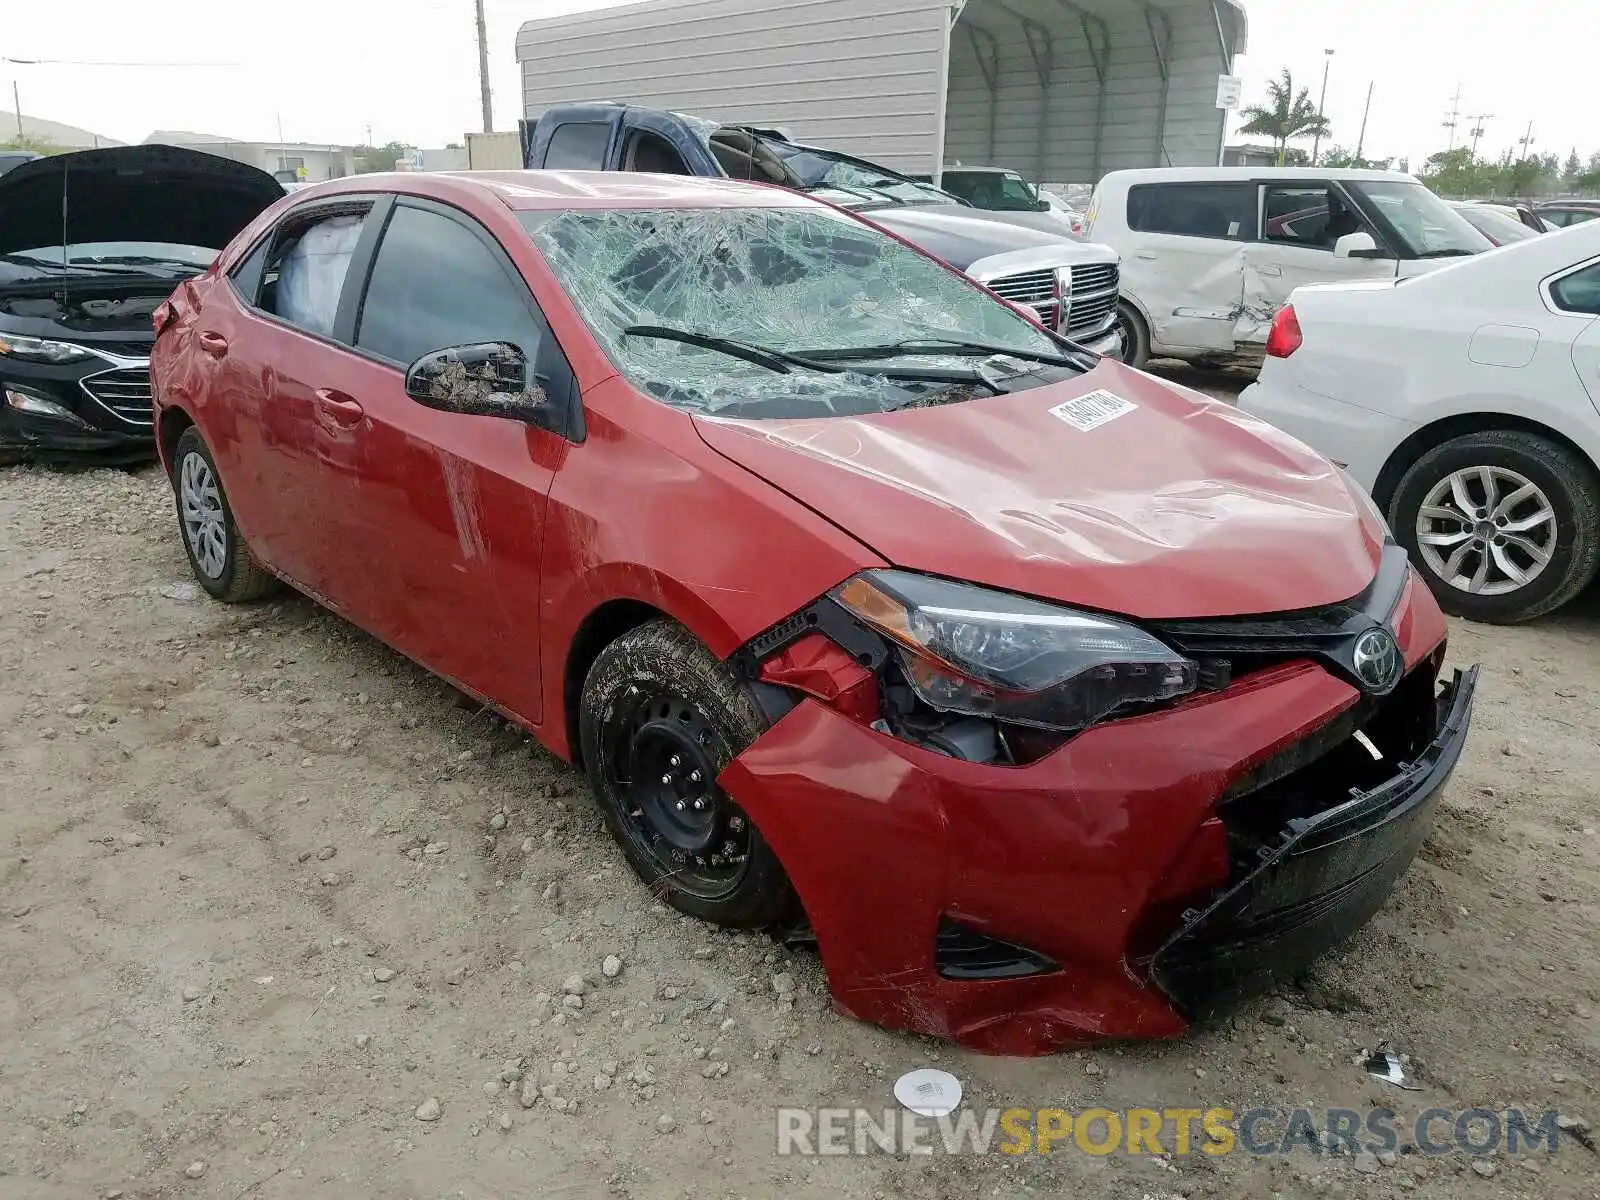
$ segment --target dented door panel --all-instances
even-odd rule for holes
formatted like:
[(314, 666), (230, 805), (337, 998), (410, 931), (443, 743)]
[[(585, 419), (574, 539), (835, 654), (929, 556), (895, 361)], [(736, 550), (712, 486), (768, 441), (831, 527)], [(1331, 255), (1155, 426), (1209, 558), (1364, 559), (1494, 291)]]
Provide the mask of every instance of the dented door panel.
[(1231, 352), (1234, 344), (1234, 326), (1243, 293), (1245, 245), (1231, 240), (1141, 234), (1133, 251), (1123, 258), (1123, 291), (1137, 298), (1150, 322), (1154, 348)]

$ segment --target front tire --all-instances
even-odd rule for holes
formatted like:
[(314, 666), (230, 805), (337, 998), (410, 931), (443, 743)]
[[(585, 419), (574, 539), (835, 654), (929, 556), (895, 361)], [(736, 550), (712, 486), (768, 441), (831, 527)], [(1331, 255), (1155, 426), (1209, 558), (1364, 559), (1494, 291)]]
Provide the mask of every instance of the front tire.
[(1539, 435), (1495, 429), (1454, 438), (1426, 453), (1403, 475), (1391, 506), (1391, 525), (1447, 612), (1480, 622), (1506, 624), (1528, 621), (1557, 609), (1585, 589), (1600, 569), (1600, 481), (1591, 465), (1567, 448)]
[(778, 859), (747, 814), (715, 784), (722, 770), (767, 728), (767, 722), (727, 668), (681, 625), (662, 619), (632, 629), (605, 648), (593, 664), (583, 688), (578, 730), (585, 769), (608, 826), (637, 874), (659, 896), (680, 911), (726, 927), (752, 929), (784, 926), (799, 913), (797, 897)]
[(1141, 315), (1134, 306), (1125, 301), (1120, 301), (1117, 310), (1117, 328), (1122, 338), (1121, 362), (1137, 369), (1143, 369), (1150, 359), (1150, 334)]
[(181, 535), (191, 569), (201, 587), (214, 597), (227, 603), (242, 603), (260, 599), (276, 589), (279, 581), (258, 562), (237, 528), (216, 464), (197, 429), (191, 426), (182, 433), (174, 449), (172, 480)]

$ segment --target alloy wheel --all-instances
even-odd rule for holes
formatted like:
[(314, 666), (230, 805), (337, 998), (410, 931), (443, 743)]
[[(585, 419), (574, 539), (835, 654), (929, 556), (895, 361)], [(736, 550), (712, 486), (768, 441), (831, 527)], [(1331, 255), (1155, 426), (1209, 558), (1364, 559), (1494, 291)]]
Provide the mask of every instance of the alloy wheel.
[(180, 481), (179, 493), (183, 527), (186, 539), (198, 569), (209, 579), (221, 579), (227, 563), (227, 536), (224, 511), (217, 479), (210, 465), (201, 454), (190, 452), (182, 460), (179, 471)]
[(1416, 529), (1418, 548), (1428, 568), (1445, 584), (1470, 594), (1487, 597), (1505, 595), (1527, 586), (1542, 574), (1555, 555), (1559, 532), (1554, 507), (1544, 491), (1524, 475), (1500, 466), (1477, 466), (1457, 470), (1434, 484), (1417, 512)]

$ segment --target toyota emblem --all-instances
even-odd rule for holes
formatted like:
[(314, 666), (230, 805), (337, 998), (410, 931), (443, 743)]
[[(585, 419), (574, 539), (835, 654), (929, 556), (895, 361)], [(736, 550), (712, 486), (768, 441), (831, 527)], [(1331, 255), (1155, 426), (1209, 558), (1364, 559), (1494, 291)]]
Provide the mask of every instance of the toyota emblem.
[(1356, 641), (1353, 652), (1353, 666), (1356, 675), (1366, 689), (1378, 694), (1387, 693), (1397, 685), (1403, 673), (1404, 665), (1400, 650), (1392, 634), (1386, 628), (1373, 628), (1362, 634)]

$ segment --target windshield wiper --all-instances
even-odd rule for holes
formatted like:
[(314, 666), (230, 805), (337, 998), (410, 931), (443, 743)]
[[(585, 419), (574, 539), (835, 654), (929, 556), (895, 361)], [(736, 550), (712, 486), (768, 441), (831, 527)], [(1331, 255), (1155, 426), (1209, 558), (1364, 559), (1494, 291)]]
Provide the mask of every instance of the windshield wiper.
[(869, 361), (900, 356), (1007, 357), (1082, 370), (1089, 369), (1084, 360), (1048, 352), (1035, 351), (958, 339), (923, 338), (912, 339), (890, 344), (798, 351), (801, 356), (817, 361), (834, 362)]
[(1423, 252), (1419, 258), (1428, 259), (1459, 256), (1463, 257), (1472, 256), (1475, 252), (1471, 250), (1458, 248), (1450, 248)]
[[(780, 373), (791, 373), (792, 367), (830, 374), (843, 374), (853, 369), (834, 362), (729, 338), (661, 326), (633, 325), (623, 329), (624, 335), (671, 340), (722, 353)], [(929, 382), (978, 383), (994, 387), (980, 371), (951, 368), (905, 368), (887, 367), (874, 369), (865, 373), (890, 379)]]
[(146, 273), (135, 268), (71, 261), (64, 262), (59, 259), (50, 259), (22, 254), (0, 254), (0, 261), (33, 267), (42, 267), (57, 270), (75, 271), (119, 275), (141, 275)]
[(117, 255), (98, 258), (96, 264), (121, 264), (141, 266), (147, 265), (173, 267), (199, 274), (205, 270), (205, 266), (194, 263), (191, 259), (161, 256)]

